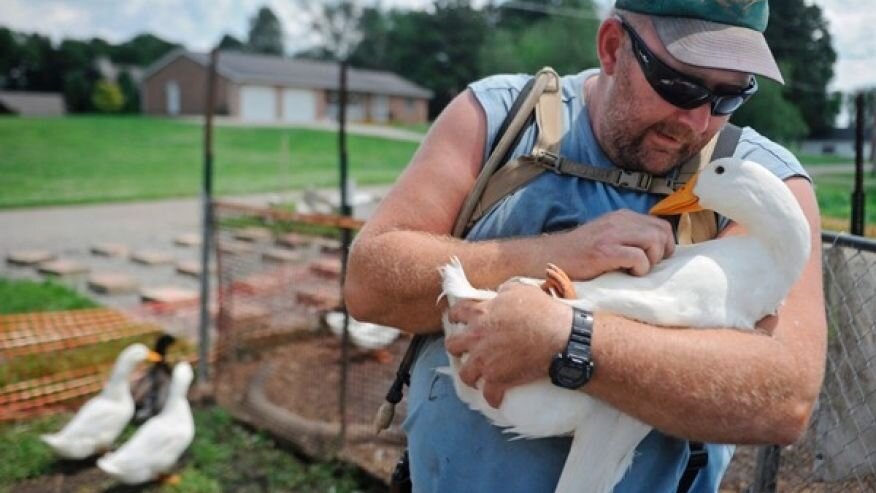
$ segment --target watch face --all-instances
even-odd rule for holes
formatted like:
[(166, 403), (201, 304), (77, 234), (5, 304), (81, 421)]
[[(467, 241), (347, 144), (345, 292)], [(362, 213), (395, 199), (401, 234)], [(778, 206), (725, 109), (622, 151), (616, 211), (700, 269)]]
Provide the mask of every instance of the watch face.
[(589, 361), (584, 361), (557, 355), (552, 362), (550, 369), (550, 376), (553, 383), (561, 387), (572, 389), (576, 389), (582, 386), (589, 381), (591, 374), (591, 365)]

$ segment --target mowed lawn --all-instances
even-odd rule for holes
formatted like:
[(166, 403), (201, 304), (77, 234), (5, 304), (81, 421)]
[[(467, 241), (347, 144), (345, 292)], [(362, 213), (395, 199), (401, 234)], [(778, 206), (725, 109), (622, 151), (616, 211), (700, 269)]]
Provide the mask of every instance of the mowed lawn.
[[(203, 163), (203, 127), (197, 123), (138, 116), (70, 116), (63, 119), (0, 117), (0, 208), (192, 196), (200, 194)], [(335, 186), (338, 182), (337, 133), (302, 129), (216, 127), (214, 134), (214, 190), (221, 195), (299, 189), (311, 186)], [(351, 177), (359, 184), (392, 183), (416, 151), (417, 143), (351, 135), (347, 138)]]
[[(851, 196), (854, 185), (854, 175), (850, 173), (823, 174), (815, 177), (815, 190), (825, 229), (850, 232), (851, 202)], [(865, 222), (868, 226), (866, 236), (876, 236), (876, 178), (871, 175), (868, 168), (864, 181), (865, 203), (864, 207), (865, 215)]]

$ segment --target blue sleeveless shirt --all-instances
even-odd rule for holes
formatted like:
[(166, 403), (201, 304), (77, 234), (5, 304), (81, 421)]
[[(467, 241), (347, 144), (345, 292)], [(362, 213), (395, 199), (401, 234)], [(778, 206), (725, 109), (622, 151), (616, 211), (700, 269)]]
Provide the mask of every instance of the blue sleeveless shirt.
[[(403, 426), (407, 432), (414, 489), (416, 493), (499, 493), (550, 493), (554, 491), (571, 444), (570, 437), (515, 440), (458, 399), (449, 376), (437, 373), (434, 369), (449, 365), (442, 336), (432, 336), (421, 350), (412, 373), (408, 402), (408, 414)], [(567, 229), (590, 221), (606, 213), (624, 208), (644, 213), (660, 198), (655, 195), (616, 188), (604, 183), (544, 172), (531, 182), (499, 202), (472, 229), (466, 238), (471, 241), (535, 235)], [(617, 493), (674, 493), (687, 464), (689, 449), (687, 442), (653, 430), (639, 445), (631, 468), (613, 490)], [(561, 156), (609, 169), (615, 167), (596, 142), (584, 104), (583, 82), (598, 73), (597, 69), (588, 71), (562, 78), (562, 95), (566, 133), (561, 145)], [(530, 76), (526, 75), (499, 75), (478, 81), (468, 86), (486, 114), (487, 132), (484, 161), (508, 110)], [(789, 151), (745, 127), (734, 155), (760, 163), (784, 180), (795, 175), (808, 178), (799, 162)], [(707, 444), (708, 465), (699, 471), (690, 493), (716, 492), (735, 448), (731, 445)], [(535, 143), (536, 130), (528, 128), (512, 156), (528, 153)], [(719, 226), (726, 227), (726, 219)]]

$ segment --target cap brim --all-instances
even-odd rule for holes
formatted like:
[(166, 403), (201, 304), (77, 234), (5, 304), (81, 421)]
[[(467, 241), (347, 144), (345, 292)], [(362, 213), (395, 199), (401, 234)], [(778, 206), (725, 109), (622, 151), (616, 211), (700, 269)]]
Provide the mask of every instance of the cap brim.
[(696, 19), (676, 17), (650, 16), (658, 34), (668, 51), (681, 62), (697, 66), (751, 73), (763, 76), (784, 84), (784, 79), (762, 33), (752, 29)]

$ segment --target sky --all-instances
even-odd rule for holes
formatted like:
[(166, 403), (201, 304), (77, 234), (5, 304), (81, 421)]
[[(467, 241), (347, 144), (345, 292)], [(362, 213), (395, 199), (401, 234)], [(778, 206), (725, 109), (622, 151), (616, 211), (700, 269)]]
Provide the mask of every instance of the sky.
[[(300, 0), (0, 0), (0, 25), (17, 31), (42, 33), (57, 41), (63, 38), (87, 39), (98, 36), (114, 43), (123, 42), (140, 33), (149, 32), (197, 51), (208, 51), (226, 33), (245, 40), (250, 19), (262, 5), (268, 5), (284, 24), (287, 51), (293, 52), (307, 47), (314, 42), (300, 9)], [(876, 86), (876, 22), (876, 10), (872, 0), (807, 0), (820, 6), (828, 22), (838, 59), (830, 89), (848, 92), (865, 87)], [(361, 0), (372, 5), (378, 3), (385, 8), (395, 7), (418, 9), (429, 8), (433, 0)], [(603, 7), (612, 0), (595, 0)], [(483, 5), (487, 0), (473, 0), (476, 6)]]

